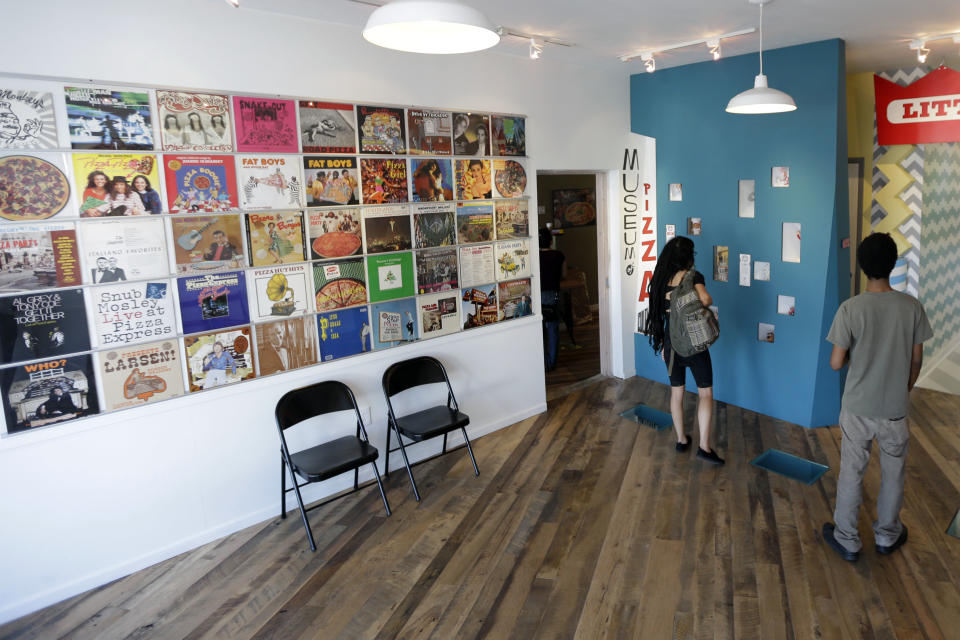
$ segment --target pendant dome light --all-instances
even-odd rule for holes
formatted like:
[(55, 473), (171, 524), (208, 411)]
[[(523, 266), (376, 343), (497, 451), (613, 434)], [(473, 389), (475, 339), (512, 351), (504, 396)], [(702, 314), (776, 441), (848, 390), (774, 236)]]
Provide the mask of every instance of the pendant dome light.
[(362, 32), (363, 37), (371, 43), (382, 47), (409, 52), (433, 54), (452, 54), (478, 51), (495, 46), (500, 40), (500, 32), (480, 11), (455, 1), (447, 0), (395, 0), (376, 9), (370, 16)]
[(738, 114), (761, 114), (789, 112), (797, 109), (796, 103), (791, 96), (784, 92), (768, 87), (767, 78), (763, 73), (763, 63), (762, 50), (763, 46), (762, 27), (763, 5), (773, 0), (747, 0), (752, 4), (758, 4), (760, 8), (760, 74), (755, 77), (754, 88), (739, 93), (730, 100), (726, 108), (726, 112)]

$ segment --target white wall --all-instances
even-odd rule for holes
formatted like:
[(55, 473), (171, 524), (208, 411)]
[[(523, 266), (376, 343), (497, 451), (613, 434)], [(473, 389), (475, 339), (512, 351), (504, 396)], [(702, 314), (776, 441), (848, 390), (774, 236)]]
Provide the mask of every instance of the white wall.
[[(371, 439), (382, 449), (385, 436), (385, 405), (381, 397), (380, 376), (390, 362), (421, 354), (435, 355), (446, 363), (463, 409), (472, 417), (471, 438), (505, 426), (546, 408), (539, 318), (529, 318), (323, 365), (314, 368), (0, 440), (0, 623), (278, 514), (278, 443), (272, 412), (276, 401), (285, 390), (322, 379), (341, 379), (353, 388), (362, 407), (372, 407)], [(0, 44), (3, 72), (199, 88), (526, 114), (531, 170), (616, 170), (629, 126), (627, 69), (586, 69), (488, 52), (457, 57), (428, 57), (388, 52), (364, 43), (358, 29), (230, 8), (222, 0), (6, 2), (3, 9), (5, 32)], [(311, 500), (346, 487), (347, 477), (308, 494)], [(99, 15), (101, 34), (89, 20)], [(417, 457), (433, 453), (426, 447)]]

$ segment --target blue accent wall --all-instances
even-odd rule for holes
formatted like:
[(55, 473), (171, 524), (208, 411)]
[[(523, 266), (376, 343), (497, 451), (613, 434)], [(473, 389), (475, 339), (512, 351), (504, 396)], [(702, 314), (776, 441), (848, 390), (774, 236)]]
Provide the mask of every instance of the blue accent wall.
[[(766, 115), (733, 115), (723, 110), (732, 96), (751, 87), (760, 65), (756, 54), (631, 75), (631, 130), (656, 139), (658, 242), (663, 247), (665, 224), (675, 224), (679, 235), (686, 235), (688, 217), (702, 217), (702, 234), (693, 238), (697, 248), (696, 268), (705, 275), (707, 287), (719, 309), (721, 336), (711, 349), (715, 397), (719, 400), (807, 427), (837, 423), (842, 391), (841, 376), (829, 367), (830, 344), (824, 340), (839, 303), (849, 295), (849, 249), (841, 249), (841, 239), (849, 235), (846, 163), (845, 53), (843, 41), (835, 39), (764, 52), (764, 70), (772, 87), (789, 93), (799, 106), (793, 113)], [(668, 384), (665, 365), (653, 352), (645, 336), (635, 335), (637, 375)], [(801, 263), (781, 262), (781, 223), (798, 221), (802, 226)], [(771, 264), (770, 282), (751, 281), (751, 287), (738, 286), (740, 253)], [(755, 219), (738, 218), (738, 182), (741, 178), (756, 180)], [(713, 245), (729, 246), (730, 275), (727, 283), (712, 281)], [(771, 187), (771, 169), (775, 166), (790, 167), (790, 188)], [(795, 296), (796, 316), (777, 315), (777, 294)], [(775, 324), (775, 344), (757, 340), (758, 322)], [(682, 202), (668, 201), (668, 184), (682, 183)], [(688, 389), (695, 390), (692, 376), (688, 374)]]

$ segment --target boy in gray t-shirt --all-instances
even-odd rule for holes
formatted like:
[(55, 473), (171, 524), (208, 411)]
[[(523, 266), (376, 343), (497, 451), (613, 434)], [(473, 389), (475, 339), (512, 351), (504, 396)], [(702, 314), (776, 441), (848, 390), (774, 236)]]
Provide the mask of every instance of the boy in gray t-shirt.
[(897, 259), (896, 243), (888, 234), (874, 233), (863, 240), (858, 249), (857, 260), (868, 279), (866, 291), (840, 304), (827, 338), (833, 345), (830, 364), (835, 371), (849, 364), (839, 423), (842, 429), (841, 466), (837, 483), (835, 522), (823, 524), (823, 538), (840, 556), (849, 561), (856, 561), (862, 546), (857, 528), (863, 476), (867, 467), (873, 438), (878, 442), (882, 481), (877, 501), (878, 518), (873, 526), (877, 551), (884, 555), (892, 553), (907, 541), (907, 529), (898, 518), (903, 496), (904, 468), (909, 436), (906, 417), (909, 409), (909, 392), (918, 378), (922, 364), (923, 344), (933, 333), (922, 306), (915, 298), (891, 289), (888, 279)]

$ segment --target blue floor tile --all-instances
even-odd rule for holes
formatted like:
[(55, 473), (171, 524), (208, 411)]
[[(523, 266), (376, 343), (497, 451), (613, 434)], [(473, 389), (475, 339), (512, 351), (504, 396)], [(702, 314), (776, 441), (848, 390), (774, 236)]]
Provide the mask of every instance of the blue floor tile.
[(810, 485), (814, 484), (830, 467), (810, 461), (776, 449), (769, 449), (750, 462), (752, 464), (761, 468)]
[(950, 525), (946, 531), (946, 533), (954, 537), (960, 538), (960, 510), (958, 510), (955, 516)]
[(619, 415), (632, 421), (652, 428), (658, 431), (669, 429), (673, 427), (673, 422), (671, 414), (656, 410), (641, 404), (634, 407)]

